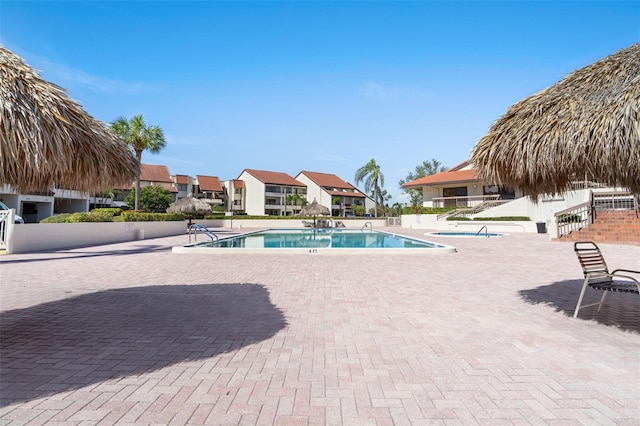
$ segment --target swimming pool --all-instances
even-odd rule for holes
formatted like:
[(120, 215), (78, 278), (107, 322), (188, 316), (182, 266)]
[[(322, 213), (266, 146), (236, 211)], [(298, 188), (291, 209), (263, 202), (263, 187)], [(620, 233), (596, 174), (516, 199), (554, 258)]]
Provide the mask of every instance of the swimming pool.
[(390, 233), (372, 230), (344, 229), (268, 229), (243, 234), (226, 238), (221, 238), (217, 241), (207, 241), (188, 244), (184, 246), (174, 247), (172, 251), (176, 253), (296, 253), (316, 254), (321, 253), (327, 254), (350, 253), (405, 253), (409, 252), (418, 253), (456, 252), (455, 247)]
[(472, 237), (491, 238), (502, 237), (508, 234), (500, 233), (484, 232), (484, 231), (480, 233), (476, 232), (454, 231), (439, 231), (435, 232), (431, 232), (424, 234), (434, 236), (453, 237)]

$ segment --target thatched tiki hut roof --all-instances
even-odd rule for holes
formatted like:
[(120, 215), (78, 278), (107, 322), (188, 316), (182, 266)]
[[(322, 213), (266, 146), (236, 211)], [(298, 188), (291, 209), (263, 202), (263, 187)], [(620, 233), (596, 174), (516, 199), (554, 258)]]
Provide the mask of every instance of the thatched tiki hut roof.
[(65, 90), (43, 79), (17, 55), (0, 46), (0, 184), (9, 184), (16, 190), (22, 192), (47, 189), (55, 186), (83, 191), (97, 191), (123, 184), (130, 185), (139, 173), (139, 166), (130, 149), (113, 134), (105, 124), (93, 118), (77, 103), (68, 97)]
[(472, 151), (471, 160), (481, 178), (522, 191), (527, 195), (556, 194), (566, 191), (573, 181), (588, 180), (627, 188), (640, 195), (640, 42), (572, 73), (554, 85), (511, 106), (504, 115), (494, 122), (487, 134), (481, 138)]
[(207, 215), (212, 213), (211, 205), (204, 201), (200, 199), (195, 198), (191, 196), (187, 196), (171, 204), (167, 209), (167, 213), (180, 213), (184, 214), (189, 217), (200, 215)]
[(319, 204), (315, 198), (313, 202), (303, 207), (300, 212), (300, 216), (311, 216), (326, 215), (330, 215), (331, 213), (330, 209), (325, 206)]

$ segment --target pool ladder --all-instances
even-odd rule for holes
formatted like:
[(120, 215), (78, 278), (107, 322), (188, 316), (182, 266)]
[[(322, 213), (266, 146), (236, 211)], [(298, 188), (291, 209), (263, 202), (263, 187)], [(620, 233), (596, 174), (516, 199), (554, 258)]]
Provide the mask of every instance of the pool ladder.
[(191, 242), (191, 235), (194, 234), (194, 241), (197, 241), (197, 235), (198, 233), (206, 235), (210, 238), (211, 241), (214, 241), (214, 237), (217, 244), (219, 238), (215, 233), (204, 226), (199, 224), (196, 224), (189, 226), (188, 230), (189, 236), (189, 242)]
[(367, 222), (366, 221), (362, 227), (361, 226), (361, 231), (364, 231), (365, 229), (366, 228), (370, 230), (373, 230), (372, 223), (368, 221)]
[(487, 226), (485, 225), (483, 225), (480, 229), (475, 235), (476, 236), (478, 236), (483, 230), (484, 228), (486, 238), (489, 238)]

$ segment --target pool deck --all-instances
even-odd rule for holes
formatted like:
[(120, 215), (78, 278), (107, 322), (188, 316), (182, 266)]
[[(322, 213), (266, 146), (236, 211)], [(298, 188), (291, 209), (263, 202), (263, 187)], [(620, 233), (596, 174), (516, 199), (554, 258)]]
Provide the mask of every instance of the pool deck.
[[(171, 253), (171, 246), (187, 244), (187, 235), (52, 252), (0, 256), (0, 424), (94, 424), (349, 425), (457, 424), (640, 425), (640, 297), (610, 293), (600, 313), (596, 308), (584, 308), (576, 320), (572, 317), (583, 276), (570, 243), (550, 242), (547, 235), (515, 233), (503, 238), (449, 238), (424, 235), (426, 230), (383, 228), (388, 231), (455, 246), (457, 253), (391, 255), (371, 253), (355, 256), (233, 254), (216, 256)], [(640, 246), (601, 244), (608, 266), (640, 269)], [(587, 291), (588, 300), (596, 299), (596, 291)]]

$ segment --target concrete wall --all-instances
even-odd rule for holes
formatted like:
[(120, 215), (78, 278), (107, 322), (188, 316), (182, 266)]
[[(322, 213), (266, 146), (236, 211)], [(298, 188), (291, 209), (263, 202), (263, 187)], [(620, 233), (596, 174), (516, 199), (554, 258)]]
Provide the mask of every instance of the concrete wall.
[(538, 233), (538, 227), (536, 223), (532, 221), (483, 221), (479, 220), (469, 221), (455, 221), (437, 220), (437, 215), (433, 214), (420, 214), (416, 215), (402, 215), (402, 228), (423, 229), (445, 231), (476, 232), (486, 225), (488, 232), (495, 232), (506, 233), (521, 232)]
[(22, 224), (13, 226), (7, 242), (7, 253), (12, 254), (90, 246), (130, 241), (138, 239), (164, 237), (186, 233), (186, 222), (113, 222), (111, 223), (100, 223)]

